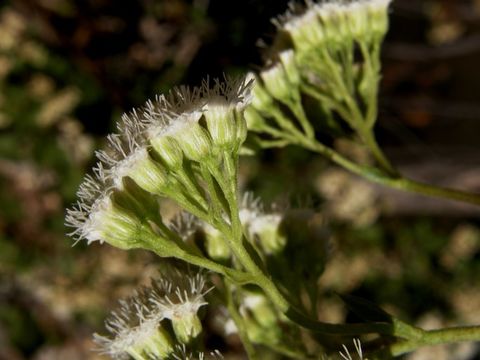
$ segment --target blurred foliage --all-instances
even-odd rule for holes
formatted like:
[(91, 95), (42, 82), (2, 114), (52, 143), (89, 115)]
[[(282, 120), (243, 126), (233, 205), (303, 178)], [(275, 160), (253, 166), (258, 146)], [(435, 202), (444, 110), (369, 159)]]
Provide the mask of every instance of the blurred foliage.
[[(196, 83), (207, 74), (236, 73), (260, 63), (260, 53), (254, 44), (260, 36), (268, 43), (274, 30), (268, 19), (284, 11), (287, 1), (153, 0), (130, 1), (8, 0), (0, 5), (0, 359), (94, 359), (90, 334), (100, 328), (104, 317), (119, 297), (128, 296), (133, 286), (146, 282), (155, 271), (154, 258), (142, 251), (127, 253), (104, 246), (78, 244), (74, 249), (63, 228), (64, 208), (75, 200), (75, 191), (102, 140), (119, 114), (178, 83)], [(325, 300), (320, 306), (322, 319), (339, 322), (351, 318), (334, 293), (348, 293), (364, 297), (415, 323), (433, 318), (439, 325), (480, 323), (480, 289), (477, 282), (480, 271), (480, 234), (477, 211), (463, 218), (456, 217), (455, 208), (441, 217), (424, 214), (391, 215), (378, 190), (328, 166), (324, 161), (300, 149), (270, 150), (242, 162), (242, 187), (252, 189), (267, 201), (285, 196), (301, 203), (307, 200), (321, 212), (334, 235), (329, 262), (319, 285)], [(445, 141), (452, 149), (452, 125), (444, 120), (465, 121), (466, 130), (455, 124), (458, 144), (478, 144), (478, 122), (473, 132), (469, 120), (478, 121), (480, 110), (465, 101), (478, 102), (478, 76), (471, 76), (471, 69), (478, 67), (480, 51), (471, 45), (466, 51), (464, 43), (479, 36), (480, 3), (468, 1), (397, 1), (386, 51), (383, 111), (381, 143), (418, 145), (432, 140)], [(212, 328), (212, 342), (219, 348), (239, 349), (238, 339), (222, 339)], [(467, 354), (460, 359), (480, 358), (478, 349)], [(397, 40), (404, 40), (404, 48), (394, 46)], [(445, 111), (444, 99), (454, 99)], [(436, 359), (454, 358), (436, 354)], [(423, 55), (427, 62), (417, 61)]]

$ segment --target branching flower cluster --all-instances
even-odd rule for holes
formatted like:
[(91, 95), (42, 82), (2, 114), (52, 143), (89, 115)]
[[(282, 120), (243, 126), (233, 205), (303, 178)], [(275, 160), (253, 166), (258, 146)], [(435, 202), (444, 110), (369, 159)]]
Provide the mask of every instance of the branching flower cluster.
[[(146, 103), (143, 107), (123, 116), (117, 127), (117, 133), (108, 136), (108, 150), (96, 152), (98, 163), (80, 186), (77, 204), (67, 211), (66, 222), (77, 241), (104, 242), (125, 250), (139, 248), (206, 270), (216, 289), (207, 286), (207, 275), (170, 269), (159, 279), (121, 303), (121, 308), (106, 321), (107, 335), (94, 335), (102, 353), (121, 359), (131, 357), (137, 360), (166, 359), (221, 359), (218, 351), (205, 356), (202, 332), (201, 310), (207, 304), (206, 295), (227, 314), (228, 334), (235, 333), (242, 342), (250, 359), (259, 359), (257, 344), (287, 358), (305, 359), (318, 357), (331, 347), (325, 341), (336, 336), (359, 336), (378, 333), (376, 355), (399, 355), (423, 345), (480, 338), (480, 328), (427, 331), (408, 325), (366, 301), (350, 298), (343, 299), (365, 322), (357, 324), (332, 324), (318, 321), (321, 299), (318, 281), (327, 263), (329, 230), (315, 209), (265, 204), (248, 192), (241, 198), (238, 193), (238, 165), (240, 153), (250, 153), (261, 148), (296, 145), (320, 154), (357, 175), (394, 188), (480, 204), (480, 196), (426, 185), (402, 177), (389, 162), (376, 142), (373, 129), (377, 118), (377, 97), (380, 74), (380, 47), (387, 30), (389, 0), (332, 0), (291, 5), (288, 12), (274, 20), (278, 30), (264, 69), (240, 79), (206, 80), (197, 88), (179, 87)], [(367, 148), (376, 162), (376, 167), (355, 163), (316, 137), (320, 131), (323, 135), (350, 136)], [(165, 221), (158, 206), (164, 198), (174, 201), (181, 210), (173, 220)], [(364, 358), (358, 339), (354, 343), (358, 358)], [(345, 347), (340, 356), (345, 359), (353, 359)]]
[(95, 341), (99, 344), (101, 352), (109, 355), (116, 359), (128, 358), (128, 354), (135, 359), (150, 359), (154, 360), (167, 358), (176, 359), (181, 353), (186, 354), (185, 344), (189, 343), (198, 337), (202, 330), (202, 325), (198, 316), (198, 312), (201, 307), (207, 304), (204, 297), (209, 290), (206, 286), (205, 277), (200, 273), (193, 275), (186, 273), (172, 267), (165, 272), (161, 278), (153, 280), (150, 287), (144, 287), (130, 298), (120, 302), (120, 310), (112, 312), (111, 316), (106, 321), (106, 327), (110, 335), (106, 336), (94, 334)]

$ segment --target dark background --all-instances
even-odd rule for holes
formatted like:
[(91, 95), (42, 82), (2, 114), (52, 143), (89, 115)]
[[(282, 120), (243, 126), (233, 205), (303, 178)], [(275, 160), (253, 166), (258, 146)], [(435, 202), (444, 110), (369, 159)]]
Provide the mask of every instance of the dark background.
[[(105, 135), (112, 131), (120, 114), (179, 84), (197, 85), (206, 75), (239, 74), (262, 67), (261, 50), (256, 44), (259, 37), (268, 45), (276, 31), (269, 19), (286, 11), (287, 1), (212, 1), (204, 0), (134, 1), (8, 0), (0, 3), (0, 359), (93, 359), (91, 334), (102, 329), (102, 320), (118, 298), (130, 295), (131, 289), (155, 273), (155, 258), (143, 251), (124, 252), (106, 246), (78, 244), (74, 249), (63, 225), (64, 209), (74, 201), (76, 188), (94, 162), (93, 151), (103, 146)], [(335, 252), (321, 284), (325, 294), (323, 319), (334, 321), (351, 319), (332, 292), (354, 293), (379, 303), (405, 320), (429, 327), (480, 322), (480, 257), (478, 209), (472, 207), (409, 196), (365, 184), (345, 175), (306, 151), (292, 148), (263, 151), (257, 159), (246, 158), (241, 166), (243, 186), (255, 190), (266, 199), (273, 199), (282, 193), (313, 198), (313, 203), (328, 214), (335, 239)], [(480, 1), (398, 0), (392, 4), (390, 31), (385, 42), (378, 139), (395, 164), (406, 174), (425, 181), (480, 192)], [(424, 359), (480, 359), (478, 348), (467, 346), (426, 351)], [(235, 355), (239, 350), (238, 343), (231, 339), (222, 345), (224, 352)], [(351, 195), (366, 188), (368, 196), (359, 200)], [(328, 191), (324, 184), (342, 184)], [(370, 215), (360, 220), (357, 212)]]

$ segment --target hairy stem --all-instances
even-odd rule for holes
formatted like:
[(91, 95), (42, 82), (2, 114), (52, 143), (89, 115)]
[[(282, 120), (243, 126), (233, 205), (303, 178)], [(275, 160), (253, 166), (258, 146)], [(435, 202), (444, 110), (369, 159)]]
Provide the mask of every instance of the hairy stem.
[(470, 341), (480, 341), (480, 326), (471, 326), (469, 327), (457, 327), (434, 330), (424, 331), (421, 337), (416, 339), (400, 341), (389, 346), (384, 352), (388, 352), (390, 355), (397, 356), (407, 353), (424, 346)]
[(318, 153), (355, 174), (365, 178), (373, 182), (387, 186), (396, 189), (411, 192), (428, 196), (464, 202), (480, 206), (480, 194), (472, 193), (448, 188), (440, 187), (415, 181), (407, 178), (399, 177), (392, 177), (387, 174), (377, 169), (365, 166), (355, 163), (344, 157), (334, 150), (321, 143), (304, 138), (298, 140), (297, 144)]

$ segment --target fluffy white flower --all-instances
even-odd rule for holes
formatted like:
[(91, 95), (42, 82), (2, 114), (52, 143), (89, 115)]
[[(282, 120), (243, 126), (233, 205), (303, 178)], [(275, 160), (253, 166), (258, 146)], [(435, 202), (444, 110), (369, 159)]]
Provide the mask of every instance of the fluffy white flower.
[(200, 223), (198, 219), (189, 213), (182, 211), (173, 218), (169, 225), (169, 228), (181, 237), (184, 242), (190, 239), (200, 227)]
[(259, 198), (255, 198), (252, 193), (246, 193), (243, 198), (239, 214), (242, 224), (252, 240), (257, 240), (267, 254), (279, 252), (285, 247), (287, 240), (282, 228), (282, 223), (284, 219), (286, 208), (274, 203), (268, 210), (262, 203)]
[(289, 10), (283, 15), (272, 21), (282, 31), (289, 34), (297, 51), (307, 53), (318, 51), (319, 47), (330, 46), (334, 48), (341, 47), (353, 40), (360, 41), (373, 41), (381, 40), (388, 27), (387, 9), (392, 0), (359, 0), (355, 1), (337, 0), (330, 0), (319, 2), (308, 1), (306, 7), (291, 5)]
[(106, 176), (102, 166), (94, 168), (94, 176), (87, 175), (84, 181), (80, 186), (77, 192), (78, 201), (73, 207), (67, 210), (66, 221), (66, 225), (74, 229), (69, 235), (79, 240), (85, 239), (90, 243), (97, 240), (103, 242), (105, 239), (105, 235), (102, 230), (105, 217), (108, 218), (113, 206), (111, 198), (112, 189), (112, 185)]
[(94, 334), (94, 340), (99, 346), (99, 351), (110, 356), (115, 359), (128, 359), (129, 355), (135, 358), (142, 358), (146, 357), (154, 359), (166, 358), (173, 350), (174, 344), (168, 332), (161, 326), (161, 322), (164, 318), (164, 314), (153, 307), (149, 302), (150, 290), (146, 287), (128, 299), (120, 302), (120, 309), (111, 313), (110, 317), (106, 320), (105, 324), (107, 331), (111, 334), (108, 336)]
[[(144, 287), (127, 300), (120, 301), (120, 309), (111, 313), (105, 324), (109, 335), (94, 334), (94, 340), (99, 346), (99, 351), (116, 359), (125, 359), (129, 355), (135, 358), (162, 359), (174, 356), (175, 342), (186, 343), (203, 329), (196, 314), (200, 307), (207, 304), (203, 296), (211, 289), (206, 289), (206, 280), (200, 272), (195, 275), (188, 274), (172, 267), (167, 267), (160, 279), (152, 280), (151, 287)], [(164, 325), (166, 319), (171, 320), (175, 334), (176, 341)], [(179, 354), (178, 345), (175, 354)], [(185, 326), (190, 324), (191, 328)]]
[(120, 134), (112, 134), (107, 137), (108, 140), (109, 150), (105, 151), (98, 151), (96, 154), (99, 160), (105, 165), (107, 174), (116, 188), (123, 189), (123, 179), (127, 176), (131, 178), (141, 187), (147, 191), (152, 193), (161, 194), (164, 192), (168, 182), (167, 173), (158, 163), (152, 160), (148, 152), (148, 145), (142, 125), (141, 118), (134, 109), (129, 116), (125, 114), (122, 119), (118, 127)]
[(163, 314), (164, 317), (171, 320), (175, 334), (178, 340), (183, 343), (187, 343), (192, 339), (197, 337), (202, 330), (202, 326), (197, 314), (198, 310), (203, 306), (207, 304), (204, 297), (212, 288), (206, 289), (206, 282), (205, 278), (201, 273), (191, 276), (172, 268), (167, 270), (167, 275), (152, 283), (152, 291), (150, 297), (150, 303)]

